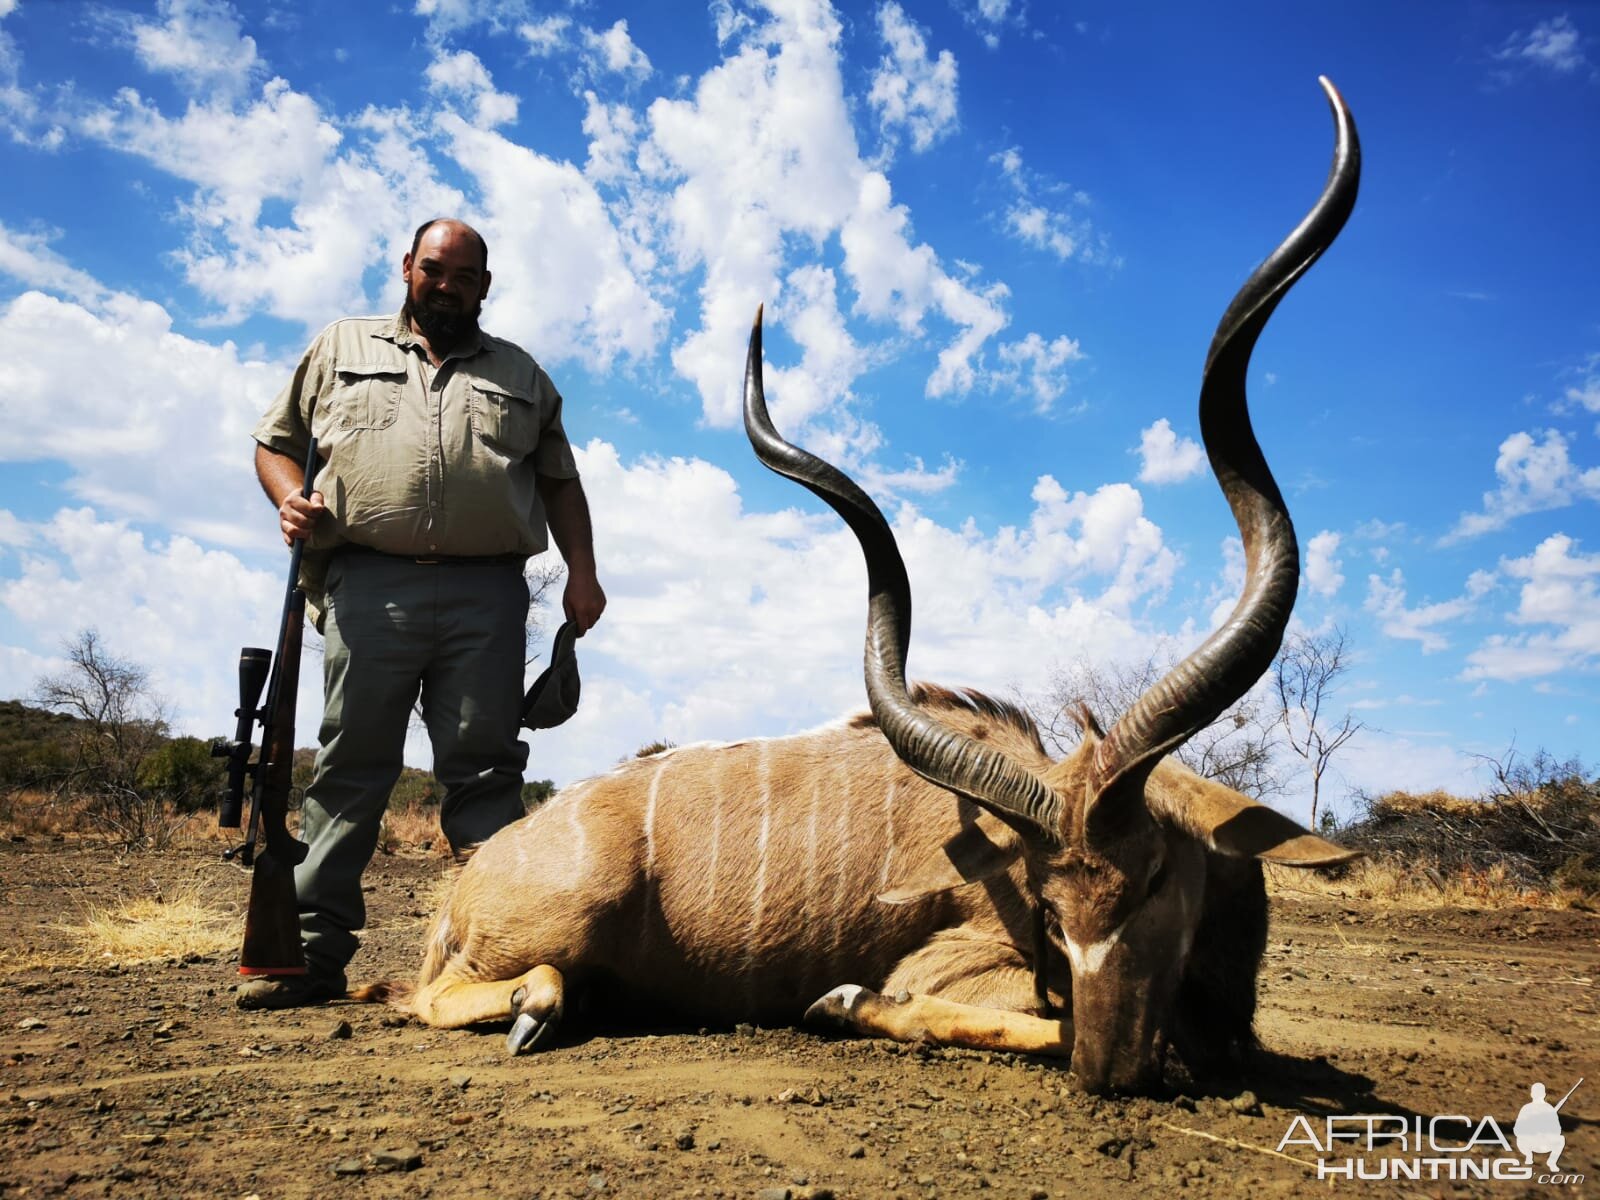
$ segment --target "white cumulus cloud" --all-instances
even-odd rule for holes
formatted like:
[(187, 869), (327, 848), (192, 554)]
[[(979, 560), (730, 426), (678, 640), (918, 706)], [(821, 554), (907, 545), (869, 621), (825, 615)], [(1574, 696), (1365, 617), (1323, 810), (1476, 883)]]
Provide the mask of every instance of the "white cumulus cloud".
[(593, 64), (604, 71), (620, 75), (636, 83), (649, 76), (653, 70), (648, 56), (631, 40), (626, 19), (620, 19), (604, 31), (582, 30), (583, 42)]
[(1079, 343), (1063, 335), (1049, 341), (1031, 331), (1019, 341), (1002, 343), (998, 348), (999, 367), (990, 372), (990, 386), (999, 389), (1018, 390), (1032, 395), (1034, 410), (1042, 413), (1050, 410), (1069, 385), (1067, 365), (1083, 358)]
[(1388, 637), (1418, 642), (1424, 654), (1436, 652), (1447, 647), (1450, 641), (1434, 627), (1465, 617), (1473, 610), (1473, 598), (1469, 595), (1446, 601), (1409, 607), (1403, 574), (1399, 568), (1394, 568), (1387, 578), (1374, 574), (1368, 576), (1368, 592), (1364, 605), (1365, 610), (1377, 618), (1381, 631)]
[(1322, 531), (1312, 537), (1307, 545), (1305, 572), (1306, 581), (1313, 591), (1325, 597), (1330, 597), (1337, 593), (1344, 583), (1344, 577), (1341, 572), (1341, 562), (1336, 556), (1341, 540), (1341, 534), (1331, 531)]
[[(945, 269), (932, 247), (914, 240), (908, 210), (893, 201), (889, 180), (862, 160), (841, 78), (838, 20), (826, 7), (778, 6), (765, 25), (744, 29), (738, 49), (700, 77), (688, 99), (657, 99), (648, 108), (649, 133), (637, 155), (646, 178), (669, 192), (662, 209), (666, 252), (681, 273), (704, 269), (698, 324), (673, 346), (673, 367), (699, 390), (704, 418), (713, 426), (733, 426), (739, 419), (739, 376), (727, 364), (740, 362), (756, 303), (764, 300), (796, 322), (795, 299), (831, 306), (820, 317), (831, 322), (831, 310), (894, 324), (906, 335), (924, 338), (929, 317), (952, 327), (924, 389), (930, 396), (961, 395), (992, 380), (981, 358), (988, 343), (1007, 323), (1005, 286), (957, 279)], [(834, 291), (784, 295), (796, 282), (787, 263), (790, 246), (824, 247), (835, 237), (844, 253)], [(807, 383), (825, 397), (827, 411), (808, 400), (794, 407), (817, 412), (825, 434), (838, 438), (852, 429), (871, 440), (874, 431), (849, 415), (852, 377), (838, 371)], [(784, 404), (783, 388), (801, 386), (797, 374), (781, 370), (773, 376), (775, 404)], [(1046, 363), (1045, 389), (1060, 386)], [(1001, 364), (1001, 370), (1015, 372), (1020, 364)]]
[(516, 31), (527, 45), (529, 53), (536, 57), (549, 57), (567, 48), (572, 25), (569, 18), (553, 14), (539, 20), (521, 24)]
[(1116, 268), (1121, 260), (1111, 251), (1109, 240), (1095, 228), (1087, 215), (1093, 203), (1086, 193), (1041, 176), (1027, 167), (1018, 148), (1009, 147), (991, 156), (990, 162), (999, 167), (1002, 179), (1013, 195), (1000, 221), (1006, 232), (1024, 244), (1048, 252), (1060, 261), (1077, 260)]
[(1501, 569), (1510, 578), (1523, 580), (1517, 610), (1508, 618), (1517, 625), (1551, 627), (1533, 632), (1492, 636), (1469, 655), (1464, 679), (1520, 680), (1570, 670), (1592, 669), (1600, 660), (1600, 554), (1578, 554), (1578, 541), (1564, 534), (1554, 534), (1544, 540), (1526, 557), (1502, 561)]
[(1580, 408), (1590, 413), (1600, 414), (1600, 354), (1589, 358), (1582, 381), (1565, 389), (1562, 409)]
[(131, 40), (137, 58), (147, 69), (172, 75), (195, 95), (226, 93), (234, 96), (244, 91), (263, 67), (254, 39), (243, 33), (237, 10), (220, 0), (160, 0), (156, 7), (156, 20), (110, 15), (106, 19), (119, 25)]
[(469, 51), (440, 52), (427, 69), (430, 91), (454, 96), (472, 105), (471, 123), (480, 128), (488, 129), (515, 121), (518, 113), (517, 97), (496, 90), (489, 72), (478, 57)]
[(486, 26), (493, 32), (504, 32), (528, 17), (528, 6), (526, 0), (415, 0), (412, 12), (427, 20), (429, 36), (434, 39), (481, 24)]
[(1546, 429), (1541, 440), (1527, 432), (1517, 432), (1501, 442), (1494, 468), (1501, 485), (1496, 491), (1483, 494), (1483, 512), (1463, 514), (1443, 542), (1450, 543), (1502, 528), (1519, 516), (1568, 506), (1579, 500), (1600, 500), (1600, 467), (1583, 469), (1569, 459), (1567, 438), (1558, 430)]
[(93, 308), (29, 290), (0, 307), (0, 335), (31, 348), (10, 382), (6, 420), (0, 424), (0, 461), (57, 461), (69, 467), (68, 492), (122, 517), (157, 522), (194, 537), (238, 545), (267, 543), (271, 522), (239, 523), (262, 505), (251, 469), (250, 429), (287, 376), (289, 365), (246, 360), (232, 343), (213, 345), (173, 332), (169, 315), (159, 305), (118, 294)]
[(10, 229), (0, 222), (0, 273), (17, 280), (24, 285), (58, 293), (91, 306), (104, 301), (112, 294), (89, 274), (74, 267), (51, 247), (51, 242), (60, 237), (59, 232), (28, 232)]
[(516, 264), (510, 269), (497, 269), (484, 317), (485, 325), (522, 344), (539, 348), (540, 360), (576, 359), (601, 371), (620, 359), (652, 354), (663, 335), (667, 312), (629, 266), (623, 243), (593, 183), (576, 166), (547, 157), (451, 114), (440, 120), (453, 157), (476, 182), (484, 211), (480, 221), (494, 261)]
[(627, 104), (607, 104), (591, 89), (584, 93), (586, 113), (582, 128), (589, 139), (588, 156), (583, 172), (597, 184), (615, 183), (633, 175), (635, 169), (633, 161), (642, 129), (636, 113)]
[(890, 1), (879, 6), (876, 20), (887, 51), (873, 75), (868, 100), (876, 114), (885, 137), (893, 143), (902, 130), (910, 134), (913, 151), (922, 152), (957, 128), (958, 68), (952, 52), (942, 49), (936, 57), (931, 57), (922, 31), (896, 2)]
[[(250, 104), (236, 109), (220, 101), (191, 104), (180, 117), (169, 117), (151, 101), (125, 88), (112, 104), (92, 108), (78, 123), (82, 134), (134, 155), (197, 188), (178, 216), (190, 229), (187, 243), (177, 256), (189, 283), (218, 306), (214, 321), (230, 324), (262, 311), (315, 328), (352, 312), (371, 311), (362, 276), (389, 251), (398, 265), (397, 241), (423, 218), (463, 208), (460, 193), (442, 184), (416, 144), (409, 118), (369, 110), (347, 127), (358, 145), (346, 146), (346, 133), (309, 97), (274, 78)], [(286, 201), (292, 208), (289, 223), (278, 226), (261, 222), (268, 201)]]
[(1193, 440), (1177, 435), (1166, 418), (1161, 418), (1142, 431), (1138, 451), (1141, 461), (1141, 467), (1138, 477), (1141, 482), (1160, 484), (1180, 482), (1201, 474), (1205, 468), (1206, 460), (1203, 448)]

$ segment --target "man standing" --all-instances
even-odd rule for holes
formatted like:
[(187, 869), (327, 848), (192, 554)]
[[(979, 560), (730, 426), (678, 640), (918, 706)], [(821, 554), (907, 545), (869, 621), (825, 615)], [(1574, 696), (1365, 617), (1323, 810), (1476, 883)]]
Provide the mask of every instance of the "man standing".
[[(545, 550), (547, 525), (568, 568), (563, 610), (583, 633), (601, 617), (606, 600), (596, 575), (588, 508), (561, 420), (562, 398), (540, 366), (518, 346), (480, 331), (477, 320), (491, 281), (482, 235), (458, 220), (434, 220), (419, 228), (401, 266), (407, 297), (397, 317), (338, 320), (317, 337), (255, 431), (257, 477), (277, 509), (284, 540), (308, 539), (301, 579), (324, 641), (325, 708), (314, 778), (305, 795), (300, 835), (310, 852), (295, 874), (308, 974), (250, 979), (237, 993), (240, 1008), (281, 1008), (320, 1003), (346, 992), (345, 970), (366, 917), (359, 880), (376, 846), (381, 818), (399, 772), (410, 712), (419, 695), (443, 793), (440, 827), (458, 855), (523, 815), (521, 789), (528, 748), (518, 740), (528, 593), (522, 570), (527, 557)], [(302, 464), (314, 431), (322, 463), (311, 497), (303, 497)]]

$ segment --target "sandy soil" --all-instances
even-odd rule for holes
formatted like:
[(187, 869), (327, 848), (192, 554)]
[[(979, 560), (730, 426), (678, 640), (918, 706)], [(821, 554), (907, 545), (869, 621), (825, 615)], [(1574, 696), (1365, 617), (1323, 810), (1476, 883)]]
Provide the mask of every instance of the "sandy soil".
[[(1599, 916), (1580, 912), (1451, 910), (1418, 913), (1293, 895), (1274, 899), (1272, 946), (1262, 974), (1261, 1036), (1273, 1053), (1224, 1095), (1104, 1101), (1079, 1095), (1060, 1065), (966, 1050), (840, 1040), (789, 1029), (675, 1030), (570, 1025), (555, 1049), (512, 1061), (499, 1031), (433, 1032), (374, 1006), (346, 1004), (279, 1014), (243, 1014), (234, 1008), (235, 967), (224, 958), (152, 965), (14, 970), (0, 977), (0, 1196), (285, 1196), (731, 1197), (1146, 1196), (1152, 1188), (1217, 1196), (1326, 1194), (1577, 1195), (1600, 1190)], [(1299, 1113), (1322, 1135), (1326, 1113), (1492, 1115), (1508, 1135), (1533, 1080), (1545, 1081), (1555, 1099), (1582, 1075), (1588, 1079), (1561, 1112), (1567, 1141), (1559, 1166), (1585, 1183), (1316, 1180), (1317, 1148), (1280, 1142)], [(199, 851), (121, 859), (105, 848), (33, 837), (0, 845), (0, 941), (18, 956), (57, 947), (56, 923), (82, 909), (199, 880), (225, 902), (243, 904), (247, 877)], [(352, 979), (409, 975), (416, 967), (436, 861), (380, 856), (368, 876), (372, 922)], [(1355, 1151), (1372, 1170), (1391, 1152)], [(1348, 1145), (1326, 1159), (1350, 1163)]]

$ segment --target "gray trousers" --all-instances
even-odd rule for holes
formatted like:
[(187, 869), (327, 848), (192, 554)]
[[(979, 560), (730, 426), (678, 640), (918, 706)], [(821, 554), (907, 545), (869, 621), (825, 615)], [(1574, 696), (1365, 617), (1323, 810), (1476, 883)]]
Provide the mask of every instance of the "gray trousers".
[(402, 750), (417, 695), (434, 753), (434, 774), (443, 787), (440, 828), (455, 851), (480, 842), (525, 814), (520, 793), (529, 749), (517, 739), (522, 698), (528, 590), (517, 563), (425, 564), (368, 553), (336, 554), (329, 568), (323, 605), (325, 708), (314, 775), (304, 797), (300, 834), (310, 853), (294, 872), (307, 962), (314, 974), (340, 972), (359, 946), (356, 931), (366, 923), (360, 878), (375, 850), (387, 801), (402, 768)]

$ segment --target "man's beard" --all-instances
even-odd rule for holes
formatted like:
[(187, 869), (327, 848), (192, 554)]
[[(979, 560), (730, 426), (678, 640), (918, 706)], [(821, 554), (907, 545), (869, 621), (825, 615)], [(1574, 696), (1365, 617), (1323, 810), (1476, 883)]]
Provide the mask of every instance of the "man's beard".
[(481, 302), (473, 304), (470, 308), (436, 307), (429, 302), (417, 303), (409, 291), (403, 309), (403, 315), (427, 340), (433, 352), (441, 356), (465, 343), (478, 332), (478, 318), (481, 311)]

